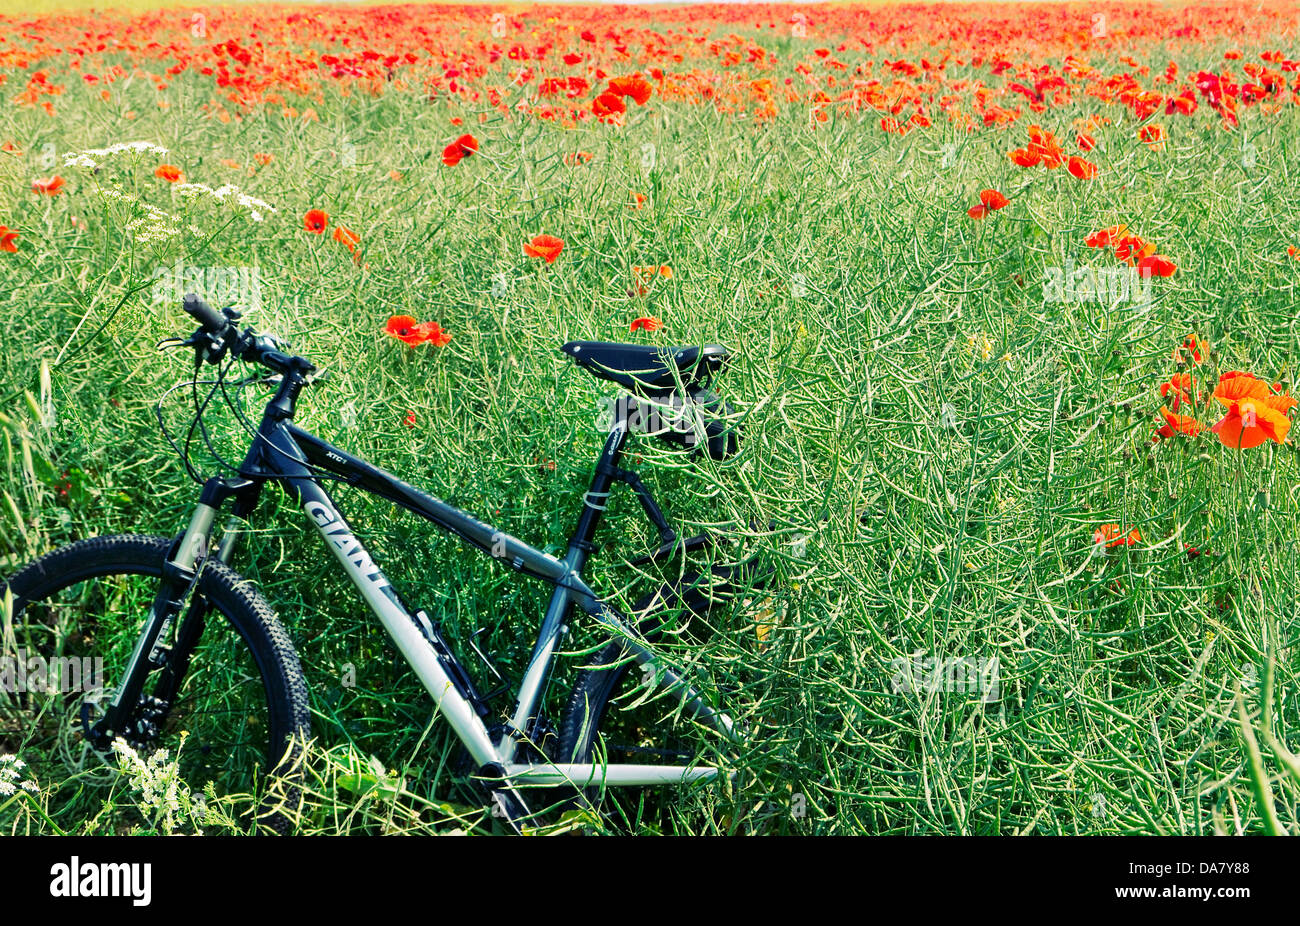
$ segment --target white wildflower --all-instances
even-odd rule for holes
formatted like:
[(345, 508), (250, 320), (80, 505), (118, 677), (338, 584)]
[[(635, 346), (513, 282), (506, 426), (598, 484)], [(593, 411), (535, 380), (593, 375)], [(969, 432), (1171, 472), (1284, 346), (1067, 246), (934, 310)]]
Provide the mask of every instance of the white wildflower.
[[(182, 778), (178, 760), (172, 760), (168, 749), (158, 749), (145, 760), (128, 744), (118, 738), (113, 744), (121, 771), (129, 778), (131, 785), (140, 793), (137, 802), (141, 809), (163, 833), (169, 835), (188, 821), (192, 825), (202, 822), (203, 808), (197, 807), (189, 788)], [(187, 734), (181, 733), (182, 748)]]
[(263, 211), (276, 212), (276, 208), (270, 204), (244, 193), (237, 187), (227, 184), (215, 189), (201, 183), (187, 183), (174, 186), (174, 191), (180, 195), (189, 198), (202, 195), (210, 196), (224, 203), (230, 200), (248, 212), (250, 218), (257, 223), (264, 220)]
[(38, 787), (34, 781), (19, 781), (20, 777), (19, 772), (27, 766), (25, 762), (16, 755), (0, 754), (0, 797), (7, 797), (16, 794), (18, 787), (33, 794), (38, 793)]
[(143, 211), (143, 215), (139, 215), (125, 225), (125, 229), (138, 243), (151, 243), (181, 234), (181, 230), (174, 217), (152, 205), (133, 196), (125, 195), (119, 191), (110, 189), (103, 189), (99, 192), (107, 198), (119, 200), (138, 207)]
[(89, 149), (75, 153), (64, 154), (64, 164), (68, 167), (79, 167), (91, 170), (97, 168), (102, 160), (122, 153), (164, 155), (168, 154), (168, 149), (150, 142), (136, 141), (115, 144), (105, 148)]
[(179, 235), (181, 231), (179, 227), (172, 223), (171, 217), (164, 213), (146, 205), (146, 215), (136, 218), (126, 224), (125, 229), (138, 243), (144, 244), (162, 240)]

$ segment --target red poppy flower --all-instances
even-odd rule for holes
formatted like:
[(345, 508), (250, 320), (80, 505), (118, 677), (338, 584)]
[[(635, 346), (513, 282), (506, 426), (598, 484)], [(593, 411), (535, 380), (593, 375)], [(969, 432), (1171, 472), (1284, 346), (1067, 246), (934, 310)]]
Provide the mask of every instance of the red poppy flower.
[(1127, 225), (1120, 224), (1094, 232), (1085, 239), (1087, 247), (1114, 247), (1127, 231)]
[(406, 427), (412, 429), (416, 427), (417, 422), (416, 413), (412, 410), (408, 410), (403, 422)]
[(635, 332), (639, 330), (644, 330), (648, 332), (653, 332), (659, 330), (663, 327), (663, 323), (659, 318), (652, 317), (640, 317), (632, 321), (630, 325), (630, 332)]
[(1138, 272), (1145, 276), (1169, 277), (1173, 275), (1177, 269), (1175, 264), (1167, 256), (1156, 254), (1139, 259), (1136, 265)]
[(413, 347), (424, 342), (425, 338), (416, 319), (408, 315), (398, 315), (390, 318), (385, 327), (385, 333)]
[(1173, 349), (1172, 358), (1175, 363), (1184, 363), (1184, 350), (1193, 364), (1199, 364), (1202, 360), (1203, 352), (1209, 352), (1209, 344), (1193, 335), (1188, 335), (1180, 347)]
[(1190, 373), (1176, 373), (1166, 382), (1161, 384), (1159, 391), (1162, 398), (1170, 399), (1173, 408), (1176, 412), (1182, 403), (1191, 404), (1191, 395), (1195, 387)]
[(996, 210), (1004, 207), (1009, 204), (1009, 200), (1001, 192), (990, 189), (983, 189), (979, 195), (980, 203), (992, 210)]
[(1095, 149), (1096, 145), (1096, 141), (1092, 136), (1085, 134), (1079, 134), (1075, 140), (1079, 148), (1084, 151), (1091, 151)]
[(673, 275), (673, 271), (671, 265), (652, 265), (648, 266), (632, 266), (633, 274), (646, 282), (651, 282), (657, 277), (662, 277), (666, 279), (671, 279)]
[(0, 224), (0, 251), (12, 253), (17, 253), (16, 241), (19, 235), (17, 231)]
[(1214, 399), (1227, 407), (1231, 407), (1232, 403), (1248, 399), (1266, 399), (1270, 395), (1268, 384), (1248, 372), (1238, 371), (1227, 371), (1222, 374), (1213, 394)]
[(979, 193), (980, 204), (969, 209), (966, 213), (973, 219), (979, 220), (983, 218), (990, 212), (1004, 207), (1009, 204), (1009, 200), (1002, 193), (991, 189), (984, 189)]
[(1031, 125), (1028, 129), (1030, 143), (1026, 149), (1029, 154), (1037, 157), (1048, 169), (1055, 169), (1065, 162), (1065, 154), (1064, 150), (1052, 132), (1044, 130), (1039, 125)]
[(155, 170), (154, 175), (170, 183), (180, 182), (184, 179), (182, 171), (177, 166), (166, 164), (162, 164)]
[(643, 78), (636, 76), (612, 78), (609, 82), (607, 93), (622, 97), (631, 97), (639, 105), (644, 105), (650, 98), (652, 91), (652, 86)]
[(1211, 428), (1225, 446), (1237, 449), (1250, 449), (1270, 439), (1278, 443), (1284, 443), (1291, 424), (1288, 417), (1269, 403), (1267, 397), (1249, 397), (1228, 402), (1228, 414)]
[(1155, 254), (1156, 248), (1154, 244), (1147, 242), (1139, 236), (1125, 236), (1119, 240), (1115, 247), (1116, 258), (1131, 265), (1144, 258)]
[(426, 343), (430, 343), (437, 347), (445, 346), (453, 337), (436, 322), (417, 322), (414, 317), (407, 315), (398, 315), (390, 318), (385, 327), (385, 333), (413, 347)]
[(592, 112), (598, 117), (605, 117), (613, 115), (620, 115), (626, 113), (626, 106), (621, 97), (612, 93), (606, 92), (596, 97), (592, 104)]
[(644, 194), (633, 191), (631, 193), (631, 201), (627, 204), (629, 208), (636, 209), (640, 209), (645, 203), (647, 198)]
[(1201, 425), (1194, 417), (1186, 415), (1176, 414), (1167, 407), (1161, 407), (1160, 414), (1165, 421), (1165, 425), (1171, 433), (1165, 436), (1171, 436), (1175, 433), (1180, 433), (1193, 438), (1200, 433)]
[(329, 220), (328, 214), (322, 210), (318, 209), (312, 209), (307, 212), (304, 217), (304, 225), (307, 230), (315, 234), (322, 234), (326, 230)]
[(273, 155), (266, 153), (254, 153), (253, 158), (260, 166), (268, 166), (273, 160)]
[(1211, 428), (1225, 446), (1238, 449), (1252, 448), (1270, 439), (1278, 443), (1284, 443), (1291, 424), (1286, 412), (1296, 403), (1290, 396), (1271, 394), (1267, 383), (1246, 372), (1229, 371), (1221, 375), (1213, 397), (1227, 408), (1227, 414)]
[(1068, 169), (1071, 174), (1080, 179), (1092, 179), (1097, 176), (1098, 170), (1096, 165), (1078, 156), (1070, 156), (1068, 163)]
[(629, 292), (629, 295), (643, 295), (649, 292), (649, 286), (658, 278), (671, 279), (674, 274), (670, 265), (653, 265), (649, 266), (632, 266), (635, 290)]
[[(1292, 408), (1297, 407), (1297, 400), (1289, 395), (1285, 394), (1278, 394), (1265, 397), (1264, 402), (1271, 408), (1285, 415)], [(1275, 388), (1279, 388), (1280, 384), (1275, 384)]]
[(1040, 155), (1025, 148), (1017, 148), (1007, 154), (1017, 166), (1024, 167), (1030, 167), (1035, 166), (1041, 162), (1041, 157)]
[(423, 337), (425, 343), (429, 343), (436, 347), (442, 347), (449, 343), (453, 336), (446, 331), (436, 322), (424, 322), (417, 326), (417, 329)]
[(1141, 538), (1137, 528), (1130, 530), (1126, 536), (1118, 524), (1111, 523), (1103, 525), (1093, 532), (1093, 543), (1099, 546), (1103, 544), (1108, 548), (1121, 545), (1128, 546), (1139, 543)]
[(337, 226), (333, 235), (333, 240), (343, 244), (347, 247), (349, 251), (355, 253), (356, 248), (360, 241), (359, 235), (353, 231), (342, 226)]
[(442, 159), (444, 164), (451, 166), (458, 164), (462, 159), (476, 153), (479, 147), (479, 143), (472, 134), (463, 134), (444, 149)]
[(1158, 151), (1164, 150), (1166, 145), (1167, 135), (1163, 126), (1158, 124), (1150, 124), (1141, 128), (1138, 133), (1141, 140), (1153, 150)]
[(542, 258), (549, 264), (554, 262), (560, 255), (564, 246), (563, 240), (552, 235), (543, 234), (535, 237), (523, 246), (523, 251), (526, 256)]
[(56, 175), (46, 179), (38, 179), (33, 181), (32, 187), (33, 193), (55, 196), (61, 191), (65, 184), (65, 180), (60, 176)]

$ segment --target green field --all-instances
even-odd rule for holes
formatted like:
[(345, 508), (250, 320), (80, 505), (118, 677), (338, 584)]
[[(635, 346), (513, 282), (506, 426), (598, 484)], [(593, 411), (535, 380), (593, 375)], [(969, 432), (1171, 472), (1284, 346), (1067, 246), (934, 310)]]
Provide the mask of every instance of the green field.
[[(568, 339), (728, 345), (734, 356), (718, 386), (743, 415), (741, 453), (722, 463), (698, 460), (654, 439), (634, 438), (635, 462), (684, 533), (718, 532), (777, 564), (773, 586), (665, 645), (690, 658), (751, 729), (743, 787), (661, 792), (588, 829), (671, 833), (1078, 834), (1261, 832), (1300, 828), (1295, 661), (1300, 471), (1293, 442), (1234, 451), (1208, 433), (1154, 442), (1161, 383), (1181, 369), (1212, 391), (1216, 371), (1245, 370), (1291, 387), (1300, 350), (1297, 309), (1300, 114), (1244, 112), (1234, 133), (1209, 120), (1177, 122), (1164, 152), (1131, 142), (1135, 123), (1109, 129), (1108, 173), (1086, 185), (1064, 171), (1022, 170), (1005, 157), (1024, 129), (967, 134), (942, 122), (902, 138), (838, 114), (812, 129), (805, 110), (757, 126), (699, 107), (660, 105), (630, 112), (625, 128), (559, 125), (409, 93), (326, 95), (306, 121), (262, 106), (229, 123), (208, 117), (206, 88), (192, 72), (175, 78), (161, 110), (146, 80), (99, 106), (97, 87), (70, 87), (56, 120), (34, 109), (0, 108), (0, 136), (22, 150), (0, 156), (0, 222), (22, 230), (18, 253), (0, 255), (0, 575), (70, 540), (106, 533), (178, 534), (198, 493), (156, 425), (153, 403), (189, 374), (185, 352), (159, 354), (157, 341), (192, 330), (178, 303), (188, 283), (261, 303), (246, 321), (280, 336), (330, 374), (303, 397), (297, 423), (542, 548), (562, 552), (604, 435), (598, 425), (606, 388), (557, 350)], [(237, 568), (259, 584), (293, 635), (312, 690), (319, 792), (302, 832), (446, 831), (491, 828), (453, 780), (458, 749), (421, 688), (291, 505), (270, 494)], [(460, 639), (476, 629), (512, 682), (522, 669), (547, 593), (387, 506), (343, 488), (337, 497), (403, 594)], [(1122, 222), (1176, 258), (1178, 273), (1152, 282), (1150, 302), (1046, 296), (1051, 268), (1116, 265), (1083, 239)], [(627, 492), (617, 497), (590, 575), (598, 590), (625, 604), (661, 577), (626, 565), (657, 542)], [(900, 664), (923, 659), (998, 661), (998, 697), (898, 685)], [(153, 172), (164, 161), (211, 188), (230, 183), (275, 208), (261, 220), (211, 197), (183, 198)], [(411, 349), (383, 333), (396, 314), (439, 323), (453, 340)], [(63, 164), (65, 154), (140, 139), (169, 154), (108, 156), (98, 174)], [(310, 208), (360, 235), (357, 253), (302, 226)], [(219, 450), (238, 456), (244, 431), (226, 408), (207, 414)], [(1012, 204), (975, 223), (966, 213), (983, 187), (1004, 191)], [(545, 232), (566, 242), (555, 264), (524, 256), (522, 244)], [(1202, 366), (1175, 366), (1170, 353), (1192, 333), (1209, 344)], [(480, 151), (449, 168), (442, 149), (463, 130), (475, 133)], [(178, 233), (148, 235), (137, 200), (163, 211)], [(1111, 522), (1141, 541), (1106, 549), (1093, 532)], [(31, 179), (59, 173), (68, 183), (57, 197), (32, 196)], [(171, 428), (189, 424), (184, 391), (163, 405)], [(1047, 117), (1060, 127), (1092, 111), (1085, 100)], [(636, 266), (673, 268), (638, 294)], [(661, 331), (628, 333), (639, 316), (662, 319)], [(570, 672), (560, 672), (547, 698), (562, 704)], [(575, 653), (599, 639), (584, 627), (568, 643)], [(200, 444), (195, 465), (217, 471)], [(251, 412), (267, 391), (245, 390)]]

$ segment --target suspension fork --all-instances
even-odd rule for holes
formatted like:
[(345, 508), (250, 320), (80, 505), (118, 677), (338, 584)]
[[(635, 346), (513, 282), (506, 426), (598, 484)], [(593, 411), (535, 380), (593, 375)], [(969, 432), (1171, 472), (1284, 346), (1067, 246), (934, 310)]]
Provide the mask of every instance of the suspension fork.
[[(170, 707), (188, 669), (193, 651), (202, 635), (211, 604), (197, 587), (178, 629), (174, 643), (163, 665), (154, 695)], [(218, 507), (232, 494), (235, 499), (234, 508), (212, 557), (224, 565), (229, 564), (237, 547), (241, 534), (239, 526), (254, 509), (260, 496), (262, 482), (246, 480), (222, 480), (214, 508)]]
[[(186, 530), (163, 565), (161, 581), (143, 628), (119, 685), (102, 718), (91, 727), (89, 723), (89, 702), (82, 706), (83, 727), (93, 743), (102, 747), (120, 734), (146, 735), (152, 732), (143, 728), (137, 715), (148, 676), (157, 669), (162, 671), (151, 698), (157, 721), (164, 717), (188, 667), (190, 655), (201, 633), (210, 604), (197, 588), (203, 562), (208, 553), (212, 529), (218, 510), (229, 497), (240, 493), (240, 502), (254, 503), (256, 496), (245, 480), (234, 482), (215, 476), (206, 483)], [(167, 635), (189, 596), (189, 602), (172, 646), (166, 646)]]

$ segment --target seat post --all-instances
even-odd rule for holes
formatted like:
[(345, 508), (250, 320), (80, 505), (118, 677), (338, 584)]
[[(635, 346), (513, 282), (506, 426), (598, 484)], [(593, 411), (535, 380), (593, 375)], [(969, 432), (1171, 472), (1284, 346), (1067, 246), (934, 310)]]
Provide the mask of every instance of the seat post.
[(582, 510), (570, 542), (567, 560), (574, 572), (580, 574), (588, 556), (595, 549), (593, 539), (607, 505), (613, 485), (619, 474), (619, 463), (628, 435), (628, 429), (625, 411), (620, 402), (620, 409), (612, 426), (597, 462), (589, 489), (584, 497)]

